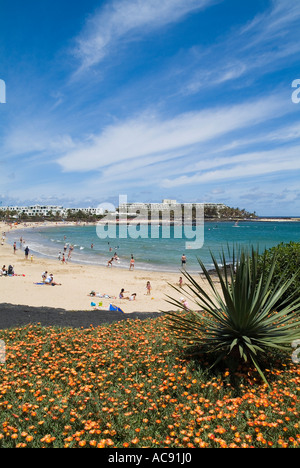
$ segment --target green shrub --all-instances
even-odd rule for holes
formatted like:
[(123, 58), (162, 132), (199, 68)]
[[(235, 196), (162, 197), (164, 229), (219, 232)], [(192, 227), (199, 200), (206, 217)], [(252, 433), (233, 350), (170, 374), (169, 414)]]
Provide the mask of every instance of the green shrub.
[[(300, 295), (300, 243), (291, 242), (286, 244), (282, 243), (274, 247), (267, 250), (258, 257), (258, 271), (261, 272), (264, 268), (267, 271), (271, 269), (274, 255), (276, 256), (276, 260), (270, 288), (275, 287), (278, 281), (281, 279), (284, 272), (284, 278), (287, 279), (293, 278), (290, 285), (283, 295), (282, 299), (290, 300), (297, 299)], [(280, 310), (280, 303), (274, 305)]]

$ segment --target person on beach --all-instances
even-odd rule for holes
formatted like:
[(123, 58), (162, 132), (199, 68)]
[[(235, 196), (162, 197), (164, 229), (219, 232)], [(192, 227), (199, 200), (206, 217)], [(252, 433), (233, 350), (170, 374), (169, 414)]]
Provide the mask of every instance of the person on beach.
[(179, 287), (182, 288), (183, 282), (183, 280), (181, 276), (179, 278)]
[(132, 301), (136, 300), (136, 293), (133, 293), (129, 298), (130, 301)]
[(114, 257), (113, 257), (108, 261), (107, 266), (107, 267), (111, 266), (112, 268), (112, 264), (114, 260)]
[(114, 255), (114, 260), (117, 261), (119, 260), (119, 258), (117, 254), (117, 252), (115, 252)]
[(3, 265), (3, 266), (0, 273), (1, 273), (1, 276), (7, 276), (7, 270), (5, 265)]
[(13, 251), (15, 255), (17, 249), (16, 244), (16, 242), (14, 242), (13, 247)]
[(147, 291), (147, 293), (145, 294), (150, 295), (151, 293), (151, 288), (152, 290), (151, 286), (150, 281), (147, 281), (146, 287)]
[(25, 253), (25, 258), (27, 261), (29, 253), (29, 249), (28, 246), (27, 246), (24, 251)]
[(51, 274), (46, 278), (45, 283), (45, 284), (54, 286), (57, 285), (61, 285), (61, 283), (58, 283), (54, 282), (53, 274)]
[(185, 267), (186, 263), (186, 257), (184, 253), (181, 258), (181, 261), (182, 267)]
[(187, 310), (189, 309), (189, 305), (187, 301), (187, 300), (182, 297), (180, 300), (180, 301), (182, 304), (184, 309)]
[(42, 281), (45, 282), (47, 278), (48, 273), (46, 270), (42, 275)]
[(134, 265), (135, 261), (133, 255), (131, 255), (130, 266), (129, 265), (129, 270), (134, 269)]
[(125, 291), (124, 288), (122, 288), (119, 294), (119, 299), (125, 299), (129, 300), (129, 297), (128, 296), (124, 296), (124, 293), (129, 293), (129, 291)]

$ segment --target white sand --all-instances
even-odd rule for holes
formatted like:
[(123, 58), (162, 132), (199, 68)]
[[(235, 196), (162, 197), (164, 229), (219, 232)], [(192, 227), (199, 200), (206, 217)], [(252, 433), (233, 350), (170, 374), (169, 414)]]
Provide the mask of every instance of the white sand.
[[(8, 232), (12, 230), (16, 232), (17, 251), (14, 255), (12, 246), (5, 243), (0, 246), (0, 266), (13, 264), (15, 274), (21, 276), (5, 277), (0, 277), (0, 303), (5, 303), (35, 306), (43, 306), (61, 308), (68, 310), (92, 310), (91, 302), (98, 304), (102, 301), (102, 308), (107, 309), (110, 303), (117, 305), (126, 313), (137, 312), (150, 312), (165, 311), (175, 309), (167, 301), (167, 294), (179, 300), (182, 297), (187, 297), (184, 293), (184, 287), (181, 293), (174, 290), (168, 283), (178, 286), (178, 281), (181, 274), (178, 269), (178, 273), (148, 272), (136, 269), (132, 271), (119, 268), (115, 265), (111, 268), (107, 267), (73, 264), (63, 264), (57, 260), (34, 257), (31, 263), (30, 256), (26, 261), (23, 249), (19, 251), (19, 236), (18, 229), (25, 227), (21, 224), (10, 226), (0, 222), (1, 238), (3, 231)], [(54, 281), (61, 283), (61, 286), (50, 286), (33, 284), (42, 281), (41, 276), (44, 271), (54, 274)], [(135, 302), (123, 299), (119, 299), (119, 293), (122, 287), (127, 291), (126, 295), (137, 293)], [(98, 293), (116, 297), (116, 299), (93, 297), (87, 295), (93, 290)], [(152, 289), (150, 295), (146, 294), (146, 281), (150, 281)], [(188, 300), (190, 308), (194, 306), (190, 298)]]

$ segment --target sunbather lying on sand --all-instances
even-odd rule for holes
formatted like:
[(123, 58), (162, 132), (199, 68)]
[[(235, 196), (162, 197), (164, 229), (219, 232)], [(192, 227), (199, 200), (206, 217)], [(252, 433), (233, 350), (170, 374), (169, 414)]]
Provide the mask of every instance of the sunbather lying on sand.
[(116, 299), (116, 296), (111, 296), (106, 294), (96, 293), (95, 291), (91, 291), (88, 295), (89, 296), (95, 297), (106, 298), (111, 298)]

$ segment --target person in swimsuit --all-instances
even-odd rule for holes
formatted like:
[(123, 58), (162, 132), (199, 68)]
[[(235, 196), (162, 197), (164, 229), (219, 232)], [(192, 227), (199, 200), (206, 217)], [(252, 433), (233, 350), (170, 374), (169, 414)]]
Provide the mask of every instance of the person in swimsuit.
[(135, 261), (134, 260), (133, 255), (131, 255), (130, 266), (129, 265), (129, 270), (134, 269), (134, 265)]

